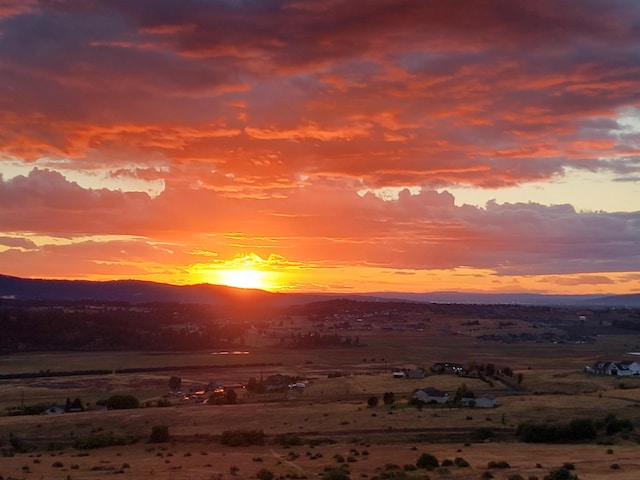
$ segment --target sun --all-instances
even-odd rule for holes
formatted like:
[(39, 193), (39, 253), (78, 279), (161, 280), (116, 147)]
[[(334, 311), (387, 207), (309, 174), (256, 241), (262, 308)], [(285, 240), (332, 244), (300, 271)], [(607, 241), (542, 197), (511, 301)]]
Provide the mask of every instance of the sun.
[(268, 272), (249, 268), (220, 270), (215, 272), (218, 278), (218, 283), (224, 285), (232, 287), (250, 289), (269, 289)]

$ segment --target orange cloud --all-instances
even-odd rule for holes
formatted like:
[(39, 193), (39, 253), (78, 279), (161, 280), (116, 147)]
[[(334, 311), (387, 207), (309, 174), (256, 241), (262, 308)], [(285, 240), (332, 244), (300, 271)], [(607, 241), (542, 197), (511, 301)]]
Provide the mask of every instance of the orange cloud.
[[(135, 276), (186, 282), (201, 267), (231, 265), (240, 254), (268, 260), (264, 267), (289, 272), (289, 288), (347, 288), (350, 282), (390, 287), (401, 278), (417, 289), (421, 282), (482, 288), (459, 274), (461, 269), (498, 288), (632, 288), (638, 257), (638, 207), (630, 197), (628, 213), (581, 211), (568, 172), (588, 172), (601, 175), (612, 195), (630, 190), (640, 176), (637, 27), (640, 7), (628, 1), (570, 0), (559, 5), (549, 0), (430, 2), (415, 0), (276, 0), (272, 2), (154, 2), (107, 1), (88, 7), (83, 2), (3, 2), (0, 8), (0, 262), (8, 273), (59, 276)], [(534, 201), (459, 206), (447, 189), (466, 187), (484, 192), (534, 183), (542, 189), (549, 182), (567, 185), (565, 204), (549, 205)], [(345, 275), (339, 282), (329, 278), (337, 269)]]

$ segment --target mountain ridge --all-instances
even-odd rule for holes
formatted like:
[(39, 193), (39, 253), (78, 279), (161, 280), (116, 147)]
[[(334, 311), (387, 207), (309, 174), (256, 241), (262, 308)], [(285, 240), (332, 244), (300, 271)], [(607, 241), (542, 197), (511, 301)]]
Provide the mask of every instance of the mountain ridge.
[(91, 301), (128, 302), (133, 304), (154, 303), (172, 303), (223, 305), (243, 301), (259, 301), (275, 306), (285, 306), (341, 298), (375, 301), (404, 301), (428, 303), (505, 304), (516, 303), (534, 305), (581, 305), (587, 307), (605, 306), (634, 307), (640, 306), (640, 294), (608, 295), (551, 295), (531, 293), (479, 293), (448, 291), (417, 293), (389, 292), (377, 292), (346, 294), (328, 293), (277, 293), (256, 289), (247, 289), (211, 284), (176, 285), (140, 280), (110, 280), (106, 281), (33, 279), (0, 274), (0, 299), (9, 299), (31, 301)]

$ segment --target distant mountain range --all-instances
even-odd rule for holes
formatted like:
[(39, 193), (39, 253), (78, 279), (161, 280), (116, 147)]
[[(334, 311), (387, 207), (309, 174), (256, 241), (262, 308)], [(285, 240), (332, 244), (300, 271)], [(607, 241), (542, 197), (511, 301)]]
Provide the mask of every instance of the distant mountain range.
[(507, 294), (495, 293), (436, 292), (426, 293), (379, 292), (356, 294), (324, 294), (272, 293), (255, 289), (243, 289), (218, 285), (204, 284), (180, 286), (136, 280), (92, 281), (29, 279), (0, 275), (0, 299), (47, 301), (79, 301), (124, 302), (135, 304), (161, 302), (166, 303), (171, 302), (187, 304), (229, 305), (244, 301), (259, 302), (272, 306), (287, 306), (340, 298), (373, 301), (386, 301), (395, 300), (417, 302), (480, 304), (568, 305), (626, 307), (640, 307), (640, 294), (599, 296), (595, 295), (551, 295), (516, 293)]

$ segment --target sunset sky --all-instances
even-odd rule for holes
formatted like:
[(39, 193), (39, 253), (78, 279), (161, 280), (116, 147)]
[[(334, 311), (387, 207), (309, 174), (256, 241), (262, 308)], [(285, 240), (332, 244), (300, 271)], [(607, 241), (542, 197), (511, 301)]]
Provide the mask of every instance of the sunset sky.
[(438, 291), (576, 293), (640, 293), (640, 0), (0, 0), (0, 274), (24, 277), (104, 280), (138, 279), (178, 284), (215, 283), (283, 291), (317, 292)]

